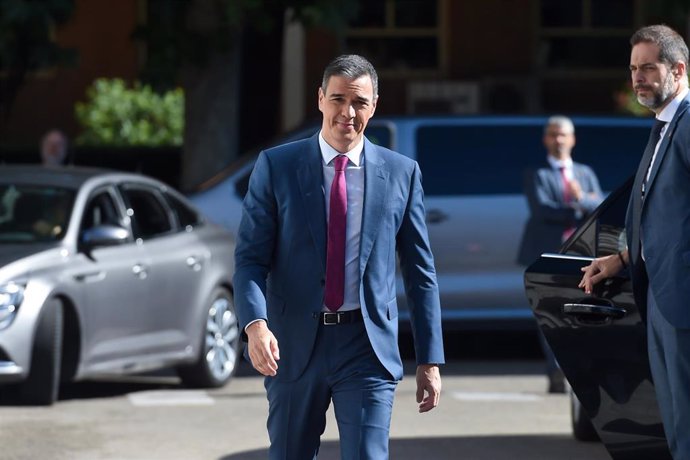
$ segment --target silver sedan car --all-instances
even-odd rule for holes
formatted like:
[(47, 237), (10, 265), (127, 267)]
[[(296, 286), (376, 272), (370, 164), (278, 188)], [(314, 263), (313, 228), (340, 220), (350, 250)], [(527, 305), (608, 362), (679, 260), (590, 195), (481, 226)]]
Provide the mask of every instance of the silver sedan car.
[(222, 387), (232, 376), (240, 355), (240, 337), (231, 292), (234, 240), (229, 232), (207, 221), (182, 195), (160, 182), (141, 175), (71, 167), (54, 169), (32, 166), (0, 166), (0, 391), (8, 393), (13, 400), (29, 404), (51, 405), (57, 398), (60, 383), (103, 375), (129, 374), (174, 366), (184, 384), (197, 387)]

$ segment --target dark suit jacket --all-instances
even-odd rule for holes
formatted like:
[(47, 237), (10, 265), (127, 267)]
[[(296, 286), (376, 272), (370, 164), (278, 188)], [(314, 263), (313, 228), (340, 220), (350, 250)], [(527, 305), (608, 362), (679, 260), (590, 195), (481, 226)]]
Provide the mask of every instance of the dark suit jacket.
[[(586, 196), (580, 204), (581, 212), (566, 204), (563, 198), (562, 179), (560, 173), (547, 163), (544, 167), (527, 171), (524, 178), (523, 188), (530, 210), (530, 216), (525, 226), (518, 256), (518, 263), (525, 266), (529, 265), (535, 261), (542, 253), (558, 251), (562, 244), (562, 235), (568, 228), (576, 226), (602, 202), (602, 192), (597, 177), (590, 167), (583, 164), (573, 163), (573, 170), (574, 176), (581, 186)], [(595, 193), (597, 198), (590, 198), (589, 193)]]
[[(299, 377), (310, 359), (318, 328), (319, 314), (323, 305), (327, 233), (322, 162), (317, 136), (269, 149), (259, 154), (245, 200), (236, 249), (235, 298), (241, 327), (258, 318), (266, 319), (279, 344), (281, 355), (277, 379), (288, 381)], [(360, 247), (360, 302), (368, 337), (379, 360), (396, 380), (402, 378), (402, 366), (398, 346), (398, 308), (396, 298), (396, 249), (407, 294), (418, 363), (442, 363), (444, 359), (438, 286), (426, 227), (420, 171), (416, 162), (404, 156), (373, 144), (365, 138), (364, 153), (365, 186)]]
[[(690, 116), (688, 112), (690, 101), (690, 96), (682, 101), (661, 142), (646, 189), (645, 201), (640, 200), (641, 178), (645, 173), (644, 165), (640, 165), (629, 203), (626, 226), (635, 300), (642, 311), (646, 308), (648, 287), (652, 289), (657, 304), (664, 317), (675, 327), (690, 328)], [(633, 209), (636, 205), (641, 213), (640, 227), (636, 229), (633, 223)], [(645, 262), (641, 259), (640, 234), (644, 245)]]

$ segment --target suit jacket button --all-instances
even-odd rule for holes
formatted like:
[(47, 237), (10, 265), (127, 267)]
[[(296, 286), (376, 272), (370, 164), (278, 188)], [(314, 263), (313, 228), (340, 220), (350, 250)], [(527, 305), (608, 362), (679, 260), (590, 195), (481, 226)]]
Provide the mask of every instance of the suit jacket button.
[(325, 279), (321, 279), (320, 282), (321, 285), (324, 286), (325, 286)]

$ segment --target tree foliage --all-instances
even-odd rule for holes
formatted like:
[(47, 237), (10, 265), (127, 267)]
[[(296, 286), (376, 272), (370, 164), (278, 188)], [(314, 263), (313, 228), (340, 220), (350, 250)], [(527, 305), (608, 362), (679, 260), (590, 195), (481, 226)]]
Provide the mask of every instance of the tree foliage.
[(87, 90), (87, 102), (77, 102), (75, 109), (76, 116), (82, 127), (82, 133), (77, 139), (77, 144), (123, 146), (162, 146), (182, 144), (184, 121), (184, 98), (182, 90), (179, 88), (160, 94), (153, 91), (150, 86), (136, 82), (132, 87), (128, 87), (122, 79), (97, 79)]
[(176, 86), (180, 70), (189, 65), (199, 68), (204, 68), (214, 55), (230, 52), (234, 44), (233, 40), (241, 36), (241, 31), (248, 27), (259, 31), (268, 32), (282, 26), (285, 11), (291, 12), (290, 20), (300, 22), (308, 27), (317, 26), (328, 28), (338, 34), (343, 31), (348, 21), (357, 13), (359, 0), (194, 0), (188, 1), (148, 0), (148, 15), (151, 19), (136, 28), (133, 33), (133, 38), (147, 44), (147, 60), (141, 72), (141, 79), (159, 89)]

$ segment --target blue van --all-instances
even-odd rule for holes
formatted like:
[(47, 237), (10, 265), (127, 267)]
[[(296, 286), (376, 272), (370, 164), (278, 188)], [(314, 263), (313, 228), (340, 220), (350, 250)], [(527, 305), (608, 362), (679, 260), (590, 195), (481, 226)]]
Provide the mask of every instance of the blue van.
[[(522, 189), (524, 170), (544, 163), (547, 155), (542, 143), (543, 129), (548, 117), (494, 116), (446, 116), (430, 117), (411, 116), (407, 117), (373, 117), (365, 134), (372, 141), (414, 158), (422, 170), (428, 228), (438, 276), (444, 325), (445, 329), (500, 329), (507, 328), (532, 329), (535, 324), (524, 290), (523, 268), (515, 261), (529, 210)], [(575, 125), (577, 143), (573, 151), (574, 160), (590, 165), (598, 175), (603, 191), (613, 191), (633, 174), (646, 144), (652, 120), (643, 118), (613, 117), (571, 117)], [(210, 219), (236, 232), (241, 217), (241, 206), (256, 155), (246, 157), (214, 180), (207, 188), (189, 197)], [(279, 140), (276, 144), (310, 136), (318, 130), (319, 126), (312, 126)], [(405, 305), (404, 287), (398, 282), (399, 305)], [(406, 318), (407, 308), (400, 307), (401, 318)]]

